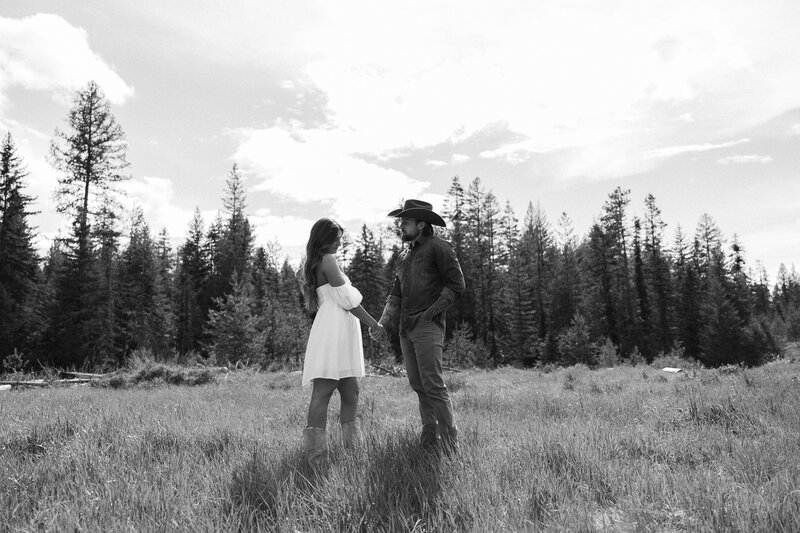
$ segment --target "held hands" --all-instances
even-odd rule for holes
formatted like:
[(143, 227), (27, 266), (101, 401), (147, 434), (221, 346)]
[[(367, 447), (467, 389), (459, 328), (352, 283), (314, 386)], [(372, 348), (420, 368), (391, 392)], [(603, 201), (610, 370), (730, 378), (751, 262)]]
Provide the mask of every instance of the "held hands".
[(388, 337), (388, 335), (383, 325), (379, 323), (374, 327), (370, 327), (369, 332), (370, 338), (376, 341), (380, 341)]

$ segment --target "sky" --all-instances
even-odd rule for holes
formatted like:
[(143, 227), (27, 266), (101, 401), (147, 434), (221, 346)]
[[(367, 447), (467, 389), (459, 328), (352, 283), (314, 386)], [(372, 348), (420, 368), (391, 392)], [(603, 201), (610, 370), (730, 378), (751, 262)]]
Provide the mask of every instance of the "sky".
[(221, 210), (226, 178), (236, 164), (247, 189), (247, 214), (256, 231), (256, 245), (278, 242), (282, 254), (298, 260), (314, 220), (330, 215), (355, 235), (363, 223), (376, 229), (403, 198), (425, 199), (439, 212), (454, 176), (466, 187), (476, 178), (522, 221), (529, 206), (538, 206), (553, 225), (566, 212), (579, 238), (586, 234), (615, 187), (630, 190), (630, 217), (643, 214), (645, 197), (652, 193), (667, 225), (666, 240), (671, 242), (678, 227), (691, 236), (703, 214), (711, 215), (729, 244), (736, 234), (751, 269), (762, 265), (773, 283), (780, 264), (800, 266), (800, 2), (793, 0), (740, 1), (583, 0), (500, 1), (381, 1), (164, 0), (0, 1), (0, 134), (11, 133), (28, 171), (28, 193), (36, 197), (34, 221), (43, 250), (70, 222), (56, 212), (53, 194), (59, 177), (46, 158), (56, 128), (63, 129), (75, 96), (92, 79), (101, 86), (128, 141), (127, 209), (141, 208), (154, 234), (165, 227), (176, 246), (185, 239), (195, 208), (200, 210), (208, 226)]

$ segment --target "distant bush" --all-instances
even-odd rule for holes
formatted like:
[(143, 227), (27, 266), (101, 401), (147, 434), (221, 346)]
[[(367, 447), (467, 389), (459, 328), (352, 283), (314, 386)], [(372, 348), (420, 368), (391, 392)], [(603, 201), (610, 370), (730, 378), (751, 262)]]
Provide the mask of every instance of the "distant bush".
[(600, 367), (611, 368), (617, 366), (619, 359), (619, 355), (616, 347), (610, 339), (606, 338), (604, 343), (599, 348), (597, 352), (597, 363)]
[(479, 340), (473, 338), (472, 330), (468, 324), (462, 323), (455, 330), (452, 337), (445, 348), (444, 353), (444, 361), (447, 366), (462, 368), (471, 368), (481, 366), (486, 363), (488, 351), (487, 347)]
[(213, 382), (219, 370), (205, 367), (186, 367), (158, 362), (151, 358), (147, 351), (139, 351), (130, 357), (124, 369), (107, 375), (97, 380), (92, 382), (92, 386), (104, 388), (128, 388), (140, 386), (148, 386), (164, 384), (195, 386)]
[(22, 353), (15, 349), (14, 351), (3, 359), (0, 367), (3, 373), (12, 374), (25, 371), (28, 366), (28, 362)]
[(582, 315), (576, 314), (573, 318), (570, 327), (558, 336), (557, 342), (558, 350), (562, 364), (568, 366), (576, 364), (584, 364), (588, 366), (594, 366), (597, 364), (595, 344), (591, 340), (589, 328), (585, 319)]
[(701, 366), (699, 362), (696, 360), (686, 357), (684, 348), (682, 344), (676, 343), (668, 353), (660, 352), (653, 360), (651, 364), (657, 368), (664, 368), (666, 367), (688, 369), (686, 368), (696, 368)]

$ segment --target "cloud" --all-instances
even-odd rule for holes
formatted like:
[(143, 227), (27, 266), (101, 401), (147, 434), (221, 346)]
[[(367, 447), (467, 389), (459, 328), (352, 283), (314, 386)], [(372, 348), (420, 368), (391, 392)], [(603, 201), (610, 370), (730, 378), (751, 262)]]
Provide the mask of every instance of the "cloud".
[(703, 152), (726, 148), (750, 142), (747, 138), (734, 141), (714, 144), (712, 143), (705, 143), (693, 145), (675, 146), (662, 148), (650, 151), (645, 157), (648, 158), (659, 158), (670, 157), (687, 153)]
[[(137, 206), (141, 208), (152, 233), (156, 234), (160, 232), (162, 228), (166, 229), (173, 244), (177, 245), (183, 241), (191, 220), (194, 215), (194, 209), (189, 210), (177, 206), (173, 181), (166, 178), (151, 176), (140, 177), (124, 181), (121, 187), (127, 196), (124, 200), (124, 205), (129, 208)], [(216, 216), (216, 212), (207, 211), (202, 214), (207, 225)]]
[[(676, 8), (661, 4), (659, 17), (647, 16), (649, 8), (625, 2), (609, 10), (592, 10), (566, 6), (559, 10), (542, 10), (538, 4), (511, 2), (504, 8), (476, 5), (455, 13), (444, 7), (426, 6), (425, 22), (419, 20), (418, 12), (403, 5), (377, 8), (360, 3), (332, 6), (308, 44), (316, 58), (305, 70), (327, 96), (340, 126), (368, 133), (376, 151), (399, 145), (427, 146), (449, 139), (461, 130), (466, 137), (499, 120), (507, 121), (510, 128), (530, 138), (533, 148), (550, 144), (556, 149), (606, 140), (632, 117), (640, 117), (656, 102), (685, 102), (727, 86), (729, 73), (752, 67), (751, 55), (728, 25), (741, 23), (742, 9), (722, 15), (712, 8)], [(391, 27), (378, 24), (367, 27), (362, 22), (372, 16), (393, 21)], [(414, 28), (410, 39), (406, 29)]]
[(38, 14), (20, 19), (0, 17), (0, 110), (6, 103), (6, 91), (14, 85), (33, 90), (44, 91), (60, 102), (70, 102), (75, 91), (84, 87), (92, 79), (100, 85), (109, 101), (120, 105), (133, 96), (134, 90), (104, 60), (91, 50), (86, 31), (72, 25), (56, 14)]
[[(301, 35), (309, 61), (298, 70), (326, 96), (328, 127), (347, 134), (352, 142), (345, 153), (386, 154), (403, 147), (413, 150), (469, 139), (490, 124), (503, 122), (524, 141), (481, 152), (480, 157), (520, 165), (534, 164), (537, 155), (569, 151), (573, 162), (552, 165), (553, 178), (588, 176), (620, 177), (659, 165), (661, 157), (713, 149), (704, 140), (730, 137), (731, 121), (718, 118), (736, 116), (745, 124), (755, 124), (795, 103), (799, 82), (764, 74), (763, 69), (792, 72), (791, 61), (782, 51), (799, 42), (796, 37), (773, 43), (759, 36), (792, 33), (782, 28), (788, 17), (775, 16), (786, 8), (756, 9), (743, 4), (691, 6), (656, 0), (645, 4), (624, 1), (599, 9), (571, 3), (543, 9), (541, 3), (503, 1), (503, 6), (475, 3), (460, 11), (449, 6), (409, 3), (376, 6), (364, 1), (321, 5)], [(427, 160), (428, 168), (439, 168), (446, 158)], [(670, 138), (682, 138), (686, 146), (660, 147), (679, 144)], [(364, 23), (391, 19), (391, 24)]]
[(358, 218), (371, 222), (385, 219), (385, 212), (401, 198), (423, 196), (430, 183), (423, 181), (413, 180), (399, 172), (372, 164), (355, 155), (348, 149), (353, 143), (346, 133), (327, 129), (297, 130), (290, 127), (276, 126), (264, 129), (241, 129), (230, 133), (237, 138), (238, 146), (233, 157), (246, 174), (256, 177), (260, 182), (252, 187), (252, 191), (266, 191), (302, 203), (322, 203), (330, 209), (329, 215), (344, 219)]
[(796, 124), (791, 127), (790, 132), (791, 135), (800, 135), (800, 124)]
[(733, 155), (735, 156), (730, 156), (719, 159), (716, 163), (723, 164), (731, 164), (754, 163), (760, 163), (765, 164), (773, 161), (773, 158), (769, 156), (755, 155)]
[(784, 264), (789, 270), (794, 266), (800, 268), (800, 256), (793, 250), (800, 250), (800, 219), (796, 219), (793, 224), (777, 224), (755, 231), (745, 233), (739, 236), (744, 245), (749, 267), (755, 268), (757, 260), (764, 265), (771, 280), (775, 280), (779, 265)]
[(258, 210), (248, 218), (254, 228), (260, 242), (279, 242), (286, 252), (295, 255), (303, 249), (308, 238), (309, 231), (316, 219), (291, 216), (274, 215), (270, 209), (265, 208)]
[(514, 143), (492, 150), (486, 150), (479, 153), (480, 157), (487, 159), (501, 159), (511, 164), (520, 164), (526, 162), (535, 151), (532, 141), (525, 141), (527, 142)]

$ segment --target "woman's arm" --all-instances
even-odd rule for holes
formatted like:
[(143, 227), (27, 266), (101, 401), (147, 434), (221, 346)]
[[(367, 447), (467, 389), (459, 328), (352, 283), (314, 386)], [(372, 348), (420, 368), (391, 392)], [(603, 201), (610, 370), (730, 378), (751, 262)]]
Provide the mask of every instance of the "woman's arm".
[(355, 316), (362, 322), (370, 328), (375, 330), (382, 329), (382, 326), (360, 305), (348, 311)]

